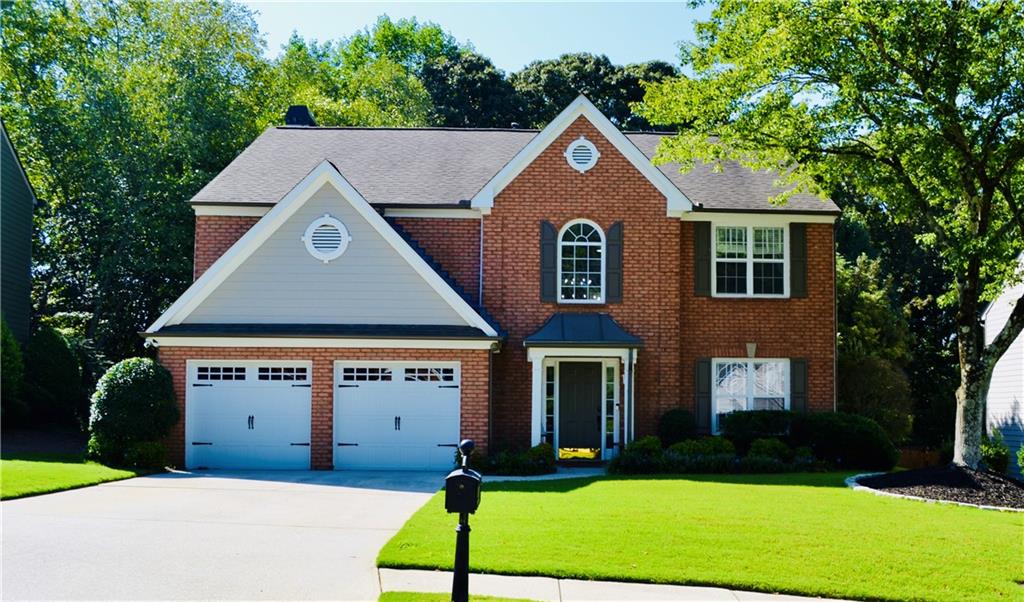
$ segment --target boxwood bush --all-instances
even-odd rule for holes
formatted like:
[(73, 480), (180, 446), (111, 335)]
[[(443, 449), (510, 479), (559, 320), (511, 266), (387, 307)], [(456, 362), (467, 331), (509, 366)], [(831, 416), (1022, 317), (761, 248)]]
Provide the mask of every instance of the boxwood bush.
[(1009, 448), (1004, 441), (1000, 431), (994, 430), (992, 436), (982, 436), (980, 449), (983, 462), (988, 469), (1003, 474), (1009, 470), (1010, 452)]
[(799, 415), (789, 411), (763, 410), (753, 411), (733, 412), (721, 416), (719, 420), (723, 436), (733, 442), (741, 453), (746, 454), (754, 441), (759, 439), (778, 438), (784, 440), (788, 437), (792, 422)]
[(764, 438), (754, 440), (751, 444), (747, 456), (750, 457), (757, 457), (773, 459), (782, 462), (791, 462), (795, 456), (794, 452), (787, 444), (776, 438)]
[(736, 456), (736, 449), (732, 442), (722, 437), (702, 437), (704, 438), (682, 441), (677, 443), (668, 448), (673, 452), (680, 455), (695, 456), (725, 455)]
[[(484, 474), (508, 476), (527, 476), (554, 473), (556, 469), (556, 462), (553, 447), (547, 443), (542, 443), (525, 450), (502, 450), (490, 456), (486, 456), (475, 450), (471, 455), (467, 463), (469, 467)], [(455, 466), (461, 466), (462, 459), (461, 452), (455, 451)]]
[(696, 434), (696, 422), (692, 413), (686, 410), (677, 408), (667, 411), (661, 416), (658, 426), (658, 436), (662, 444), (667, 447), (681, 441), (694, 438)]
[(886, 471), (892, 469), (898, 460), (899, 453), (884, 430), (874, 421), (866, 417), (840, 413), (810, 413), (796, 415), (792, 422), (788, 441), (793, 447), (806, 446), (811, 448), (818, 459), (837, 467)]
[(100, 378), (92, 398), (89, 423), (89, 454), (107, 464), (123, 465), (129, 462), (151, 462), (154, 447), (139, 444), (157, 442), (168, 434), (179, 418), (171, 376), (167, 370), (152, 360), (145, 358), (129, 358), (114, 365)]

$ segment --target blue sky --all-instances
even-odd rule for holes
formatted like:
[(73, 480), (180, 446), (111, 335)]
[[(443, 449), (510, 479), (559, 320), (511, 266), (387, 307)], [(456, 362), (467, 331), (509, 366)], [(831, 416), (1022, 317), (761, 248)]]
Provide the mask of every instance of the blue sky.
[(490, 3), (289, 2), (252, 0), (242, 2), (254, 9), (260, 30), (267, 36), (269, 55), (273, 57), (294, 30), (304, 37), (322, 40), (343, 38), (373, 23), (379, 15), (386, 14), (394, 19), (409, 17), (436, 22), (462, 42), (471, 42), (476, 49), (505, 71), (517, 70), (533, 60), (553, 58), (567, 52), (588, 52), (607, 55), (616, 65), (658, 59), (678, 64), (678, 44), (693, 40), (693, 21), (707, 19), (710, 8), (689, 9), (685, 3), (540, 3), (536, 2)]

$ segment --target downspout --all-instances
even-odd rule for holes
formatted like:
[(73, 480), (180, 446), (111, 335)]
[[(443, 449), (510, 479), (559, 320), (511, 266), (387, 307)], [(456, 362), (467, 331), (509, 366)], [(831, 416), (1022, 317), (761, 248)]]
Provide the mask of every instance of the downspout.
[(495, 348), (497, 344), (494, 344), (489, 351), (488, 358), (488, 414), (487, 435), (488, 439), (487, 444), (487, 452), (489, 456), (493, 450), (493, 425), (494, 421), (493, 410), (493, 357), (496, 352)]
[(484, 217), (482, 212), (480, 216), (479, 237), (478, 262), (478, 305), (483, 309), (483, 299), (484, 255)]
[(629, 371), (626, 372), (631, 376), (626, 384), (626, 405), (627, 409), (626, 418), (629, 436), (626, 443), (632, 442), (634, 438), (634, 422), (636, 422), (636, 412), (633, 406), (633, 374), (634, 370), (633, 355), (634, 351), (632, 346), (626, 354), (626, 360), (629, 361)]

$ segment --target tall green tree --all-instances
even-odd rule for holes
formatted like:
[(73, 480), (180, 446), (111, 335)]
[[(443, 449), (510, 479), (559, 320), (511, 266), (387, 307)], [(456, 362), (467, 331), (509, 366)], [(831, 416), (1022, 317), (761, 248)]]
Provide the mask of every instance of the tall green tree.
[(388, 57), (373, 57), (358, 61), (358, 67), (341, 62), (344, 55), (341, 43), (308, 41), (294, 33), (273, 66), (274, 82), (268, 95), (268, 101), (274, 115), (283, 115), (289, 105), (302, 104), (309, 106), (318, 124), (324, 126), (420, 126), (430, 124), (434, 118), (430, 95), (415, 74)]
[(752, 168), (789, 167), (785, 180), (792, 188), (775, 199), (782, 203), (791, 192), (832, 190), (841, 185), (881, 200), (891, 219), (909, 226), (918, 243), (936, 251), (942, 258), (947, 284), (939, 302), (954, 308), (959, 372), (953, 461), (973, 468), (979, 464), (984, 402), (994, 364), (1024, 328), (1024, 302), (1019, 302), (1003, 329), (986, 345), (979, 315), (984, 303), (1016, 278), (1017, 258), (1024, 250), (1024, 178), (1021, 112), (1024, 108), (1024, 5), (1018, 0), (885, 3), (873, 0), (725, 0), (714, 9), (710, 21), (697, 24), (697, 41), (685, 57), (695, 76), (650, 86), (641, 113), (656, 122), (690, 122), (691, 128), (663, 142), (659, 158), (691, 165), (694, 160), (735, 159)]
[(644, 117), (633, 112), (631, 105), (644, 97), (641, 82), (656, 82), (677, 74), (674, 67), (662, 61), (655, 61), (623, 67), (613, 64), (607, 56), (587, 53), (562, 54), (558, 59), (535, 61), (509, 77), (519, 96), (527, 126), (537, 128), (543, 127), (580, 94), (584, 94), (621, 129), (645, 129), (650, 125)]
[(88, 331), (108, 356), (116, 358), (138, 353), (141, 341), (137, 335), (191, 280), (192, 227), (187, 200), (217, 173), (270, 121), (262, 92), (269, 82), (263, 42), (250, 13), (238, 5), (208, 1), (173, 3), (145, 0), (105, 3), (52, 1), (3, 3), (3, 51), (0, 55), (0, 113), (22, 154), (35, 189), (45, 203), (37, 213), (38, 238), (34, 252), (37, 312), (86, 311), (91, 315)]
[(510, 127), (513, 122), (520, 122), (521, 116), (518, 96), (503, 72), (494, 66), (490, 59), (465, 48), (454, 57), (442, 56), (425, 63), (419, 76), (431, 96), (439, 125), (451, 127), (468, 127), (501, 128)]

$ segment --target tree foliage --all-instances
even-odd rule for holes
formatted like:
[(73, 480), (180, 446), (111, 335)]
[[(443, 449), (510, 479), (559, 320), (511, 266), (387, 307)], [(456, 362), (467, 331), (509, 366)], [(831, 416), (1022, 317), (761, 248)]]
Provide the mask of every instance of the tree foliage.
[(643, 116), (634, 114), (630, 104), (642, 99), (644, 92), (641, 82), (653, 83), (678, 74), (674, 67), (661, 61), (619, 67), (610, 62), (607, 56), (584, 53), (563, 54), (557, 59), (534, 61), (521, 70), (511, 75), (511, 82), (520, 98), (527, 127), (541, 128), (580, 94), (584, 94), (611, 120), (622, 129), (645, 129), (650, 125)]
[(137, 334), (191, 281), (191, 213), (185, 201), (226, 165), (269, 119), (259, 94), (267, 80), (262, 43), (249, 12), (235, 5), (209, 2), (174, 3), (141, 1), (126, 3), (13, 3), (3, 5), (4, 45), (0, 66), (2, 113), (39, 197), (45, 201), (37, 213), (38, 236), (34, 252), (38, 312), (85, 310), (93, 315), (88, 334), (114, 357), (125, 356), (140, 347)]
[(828, 0), (724, 0), (713, 12), (710, 21), (696, 25), (698, 39), (685, 58), (695, 75), (650, 86), (640, 113), (656, 122), (688, 122), (691, 128), (664, 142), (659, 157), (689, 166), (696, 160), (736, 160), (752, 168), (785, 168), (783, 181), (790, 186), (775, 199), (781, 203), (795, 191), (829, 192), (841, 186), (879, 200), (888, 218), (908, 226), (918, 243), (940, 255), (946, 279), (940, 302), (955, 307), (960, 386), (957, 392), (956, 461), (973, 467), (978, 464), (983, 402), (994, 363), (1024, 327), (1024, 303), (1019, 303), (1003, 331), (987, 346), (978, 317), (981, 305), (1014, 280), (1018, 257), (1024, 250), (1024, 215), (1020, 206), (1024, 179), (1024, 138), (1019, 131), (1024, 100), (1024, 7), (1019, 0), (892, 3)]

